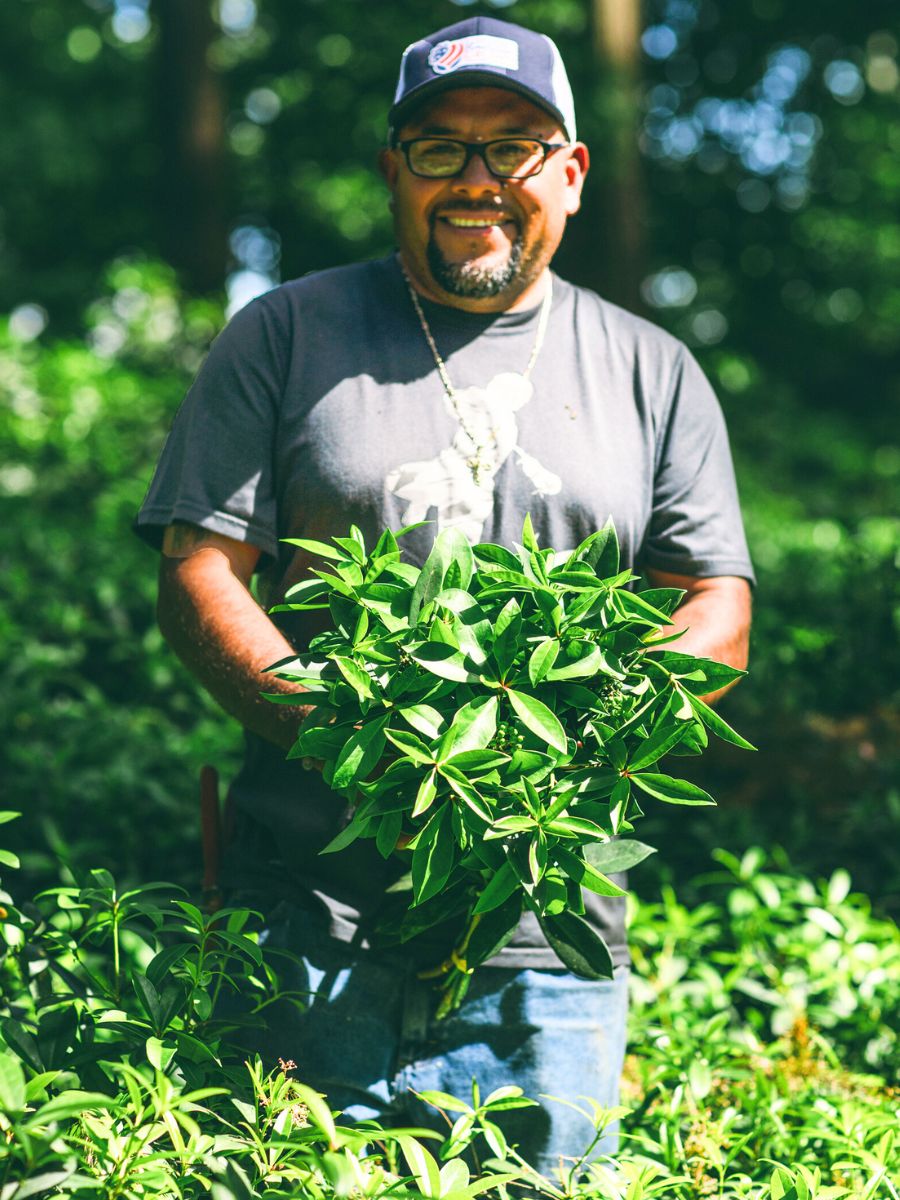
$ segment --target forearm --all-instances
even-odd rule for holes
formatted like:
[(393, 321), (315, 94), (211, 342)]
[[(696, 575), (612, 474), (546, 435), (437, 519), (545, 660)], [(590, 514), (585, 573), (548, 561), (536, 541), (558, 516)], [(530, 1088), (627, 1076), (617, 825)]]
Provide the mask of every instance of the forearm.
[(673, 647), (676, 651), (716, 660), (743, 670), (747, 667), (748, 656), (746, 632), (733, 626), (723, 619), (714, 600), (708, 597), (698, 596), (684, 602), (671, 617), (675, 627), (669, 632), (684, 631)]
[[(673, 625), (669, 632), (683, 631), (681, 637), (665, 648), (725, 663), (744, 671), (747, 667), (751, 616), (751, 592), (746, 580), (738, 577), (688, 578), (654, 572), (651, 582), (656, 586), (687, 588), (687, 596), (672, 616)], [(717, 701), (733, 684), (703, 697), (708, 703)]]
[(248, 729), (287, 750), (293, 743), (300, 723), (309, 710), (307, 706), (278, 704), (265, 700), (260, 693), (302, 694), (303, 688), (264, 673), (266, 667), (295, 653), (292, 647), (252, 597), (242, 581), (235, 576), (225, 555), (214, 548), (205, 548), (186, 558), (162, 557), (157, 618), (164, 636), (177, 655), (219, 704)]

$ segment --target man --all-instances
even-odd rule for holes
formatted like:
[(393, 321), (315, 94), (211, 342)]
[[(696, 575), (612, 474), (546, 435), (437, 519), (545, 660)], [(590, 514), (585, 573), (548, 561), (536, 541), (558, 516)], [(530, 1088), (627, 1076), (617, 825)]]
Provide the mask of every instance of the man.
[[(623, 1052), (628, 960), (621, 903), (589, 896), (589, 918), (608, 940), (618, 972), (611, 982), (580, 981), (563, 971), (532, 918), (474, 981), (461, 1012), (435, 1024), (431, 992), (416, 970), (445, 956), (449, 944), (380, 949), (373, 930), (404, 863), (385, 862), (363, 841), (340, 854), (318, 857), (346, 814), (316, 772), (284, 760), (305, 710), (260, 699), (276, 685), (262, 670), (305, 644), (316, 628), (309, 622), (270, 619), (248, 590), (254, 572), (267, 605), (310, 572), (311, 557), (279, 540), (289, 536), (326, 540), (356, 522), (367, 536), (428, 517), (403, 543), (410, 561), (422, 563), (438, 528), (457, 525), (471, 541), (513, 542), (528, 511), (544, 545), (571, 548), (613, 515), (626, 563), (637, 563), (655, 585), (685, 588), (687, 596), (676, 617), (689, 651), (745, 665), (751, 579), (724, 425), (711, 390), (686, 349), (662, 331), (553, 276), (548, 268), (569, 216), (578, 211), (589, 152), (577, 139), (571, 94), (558, 51), (544, 36), (494, 19), (474, 17), (417, 42), (404, 53), (381, 169), (391, 195), (398, 252), (387, 259), (319, 273), (279, 287), (238, 313), (216, 343), (180, 412), (138, 520), (139, 531), (162, 548), (159, 617), (166, 639), (216, 698), (248, 729), (246, 761), (231, 789), (239, 821), (230, 878), (271, 912), (269, 939), (302, 955), (299, 985), (314, 994), (309, 1012), (272, 1030), (271, 1051), (298, 1062), (298, 1073), (351, 1115), (427, 1119), (408, 1089), (467, 1092), (472, 1074), (486, 1091), (514, 1081), (532, 1095), (589, 1096), (614, 1105)], [(583, 1151), (591, 1130), (566, 1107), (509, 1112), (507, 1129), (540, 1168)]]

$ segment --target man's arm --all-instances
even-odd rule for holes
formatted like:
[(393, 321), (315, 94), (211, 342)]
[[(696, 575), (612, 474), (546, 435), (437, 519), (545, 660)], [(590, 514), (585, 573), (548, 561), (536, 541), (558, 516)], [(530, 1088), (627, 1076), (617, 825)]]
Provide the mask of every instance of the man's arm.
[(263, 699), (259, 692), (302, 693), (302, 687), (263, 673), (265, 668), (296, 652), (250, 594), (248, 585), (261, 552), (257, 547), (180, 522), (165, 529), (159, 577), (158, 620), (163, 636), (179, 657), (220, 705), (245, 727), (287, 750), (293, 745), (299, 724), (310, 710), (308, 706), (276, 704)]
[[(671, 649), (713, 659), (743, 670), (747, 667), (751, 618), (751, 590), (748, 581), (738, 576), (723, 576), (700, 578), (647, 569), (646, 574), (651, 586), (684, 589), (687, 594), (679, 607), (671, 616), (675, 626), (666, 632), (685, 631)], [(734, 683), (704, 697), (708, 703), (717, 701)]]

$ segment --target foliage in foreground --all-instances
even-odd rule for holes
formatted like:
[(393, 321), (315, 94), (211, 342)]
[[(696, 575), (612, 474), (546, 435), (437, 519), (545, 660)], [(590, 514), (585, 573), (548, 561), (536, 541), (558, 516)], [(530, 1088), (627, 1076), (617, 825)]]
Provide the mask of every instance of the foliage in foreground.
[[(433, 973), (446, 976), (440, 1014), (461, 1002), (474, 969), (495, 955), (514, 935), (524, 908), (535, 913), (549, 943), (566, 968), (585, 978), (611, 978), (613, 964), (606, 944), (585, 919), (582, 889), (607, 897), (625, 894), (607, 873), (625, 871), (645, 859), (652, 849), (629, 837), (646, 796), (678, 805), (713, 805), (713, 797), (693, 783), (659, 772), (655, 765), (666, 755), (700, 754), (708, 743), (707, 728), (732, 744), (752, 748), (701, 698), (744, 674), (725, 664), (662, 648), (673, 640), (671, 614), (685, 594), (677, 589), (628, 590), (638, 576), (620, 566), (619, 546), (611, 522), (564, 556), (539, 545), (529, 516), (525, 518), (521, 546), (470, 545), (458, 528), (443, 529), (421, 569), (403, 561), (395, 533), (386, 530), (369, 553), (358, 527), (331, 543), (286, 539), (327, 562), (291, 589), (278, 611), (326, 610), (331, 627), (311, 640), (308, 653), (272, 666), (275, 675), (305, 685), (303, 699), (314, 705), (289, 756), (322, 759), (325, 782), (355, 802), (354, 817), (323, 852), (342, 850), (358, 838), (372, 838), (383, 858), (412, 851), (405, 883), (410, 904), (393, 936), (403, 942), (454, 917), (466, 929), (449, 959)], [(296, 695), (273, 694), (268, 699), (294, 704)]]
[[(613, 1163), (567, 1164), (551, 1179), (540, 1178), (502, 1138), (503, 1109), (525, 1101), (514, 1087), (483, 1099), (431, 1098), (457, 1123), (454, 1136), (340, 1124), (321, 1097), (291, 1077), (292, 1063), (247, 1062), (240, 1045), (277, 992), (277, 972), (264, 958), (244, 910), (207, 917), (161, 884), (119, 893), (110, 875), (96, 870), (80, 886), (54, 889), (19, 907), (1, 892), (0, 1198), (8, 1200), (33, 1196), (273, 1199), (295, 1196), (327, 1200), (351, 1195), (466, 1200), (492, 1188), (515, 1195), (512, 1175), (548, 1197), (589, 1196), (626, 1200), (652, 1196), (685, 1200), (701, 1195), (766, 1200), (897, 1198), (900, 1173), (895, 1094), (884, 1080), (896, 1060), (900, 1005), (900, 935), (894, 923), (875, 917), (841, 871), (822, 884), (765, 865), (760, 851), (739, 862), (721, 853), (722, 872), (709, 878), (705, 903), (687, 909), (669, 889), (660, 904), (634, 906), (631, 931), (636, 963), (631, 1043), (621, 1112), (603, 1112), (584, 1100), (585, 1152), (610, 1118), (623, 1116), (622, 1150)], [(246, 997), (240, 1021), (221, 1003), (237, 989)]]

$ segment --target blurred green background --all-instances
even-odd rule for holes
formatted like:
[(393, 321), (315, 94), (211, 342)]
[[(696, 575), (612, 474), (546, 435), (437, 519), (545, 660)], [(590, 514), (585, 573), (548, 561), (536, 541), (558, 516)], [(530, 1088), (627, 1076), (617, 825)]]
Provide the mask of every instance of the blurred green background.
[(2, 609), (0, 613), (0, 760), (5, 806), (27, 814), (11, 828), (34, 882), (57, 878), (59, 860), (78, 868), (105, 865), (127, 880), (165, 876), (192, 888), (200, 881), (196, 778), (204, 761), (232, 770), (240, 734), (195, 687), (162, 643), (154, 617), (156, 559), (129, 531), (171, 418), (224, 315), (280, 280), (391, 249), (386, 196), (374, 170), (402, 47), (424, 33), (473, 13), (493, 14), (536, 27), (556, 38), (570, 69), (581, 129), (594, 157), (582, 213), (572, 222), (556, 264), (561, 274), (648, 315), (688, 342), (713, 380), (730, 426), (751, 545), (759, 575), (751, 675), (725, 702), (724, 712), (761, 748), (755, 757), (721, 747), (691, 769), (720, 799), (719, 809), (652, 814), (640, 836), (665, 848), (656, 865), (634, 873), (638, 891), (652, 895), (660, 871), (683, 878), (706, 867), (711, 846), (781, 845), (799, 868), (826, 875), (843, 864), (885, 913), (900, 911), (898, 491), (900, 364), (900, 21), (895, 3), (777, 0), (496, 0), (492, 5), (420, 0), (377, 5), (340, 0), (6, 0), (0, 8), (0, 435)]

